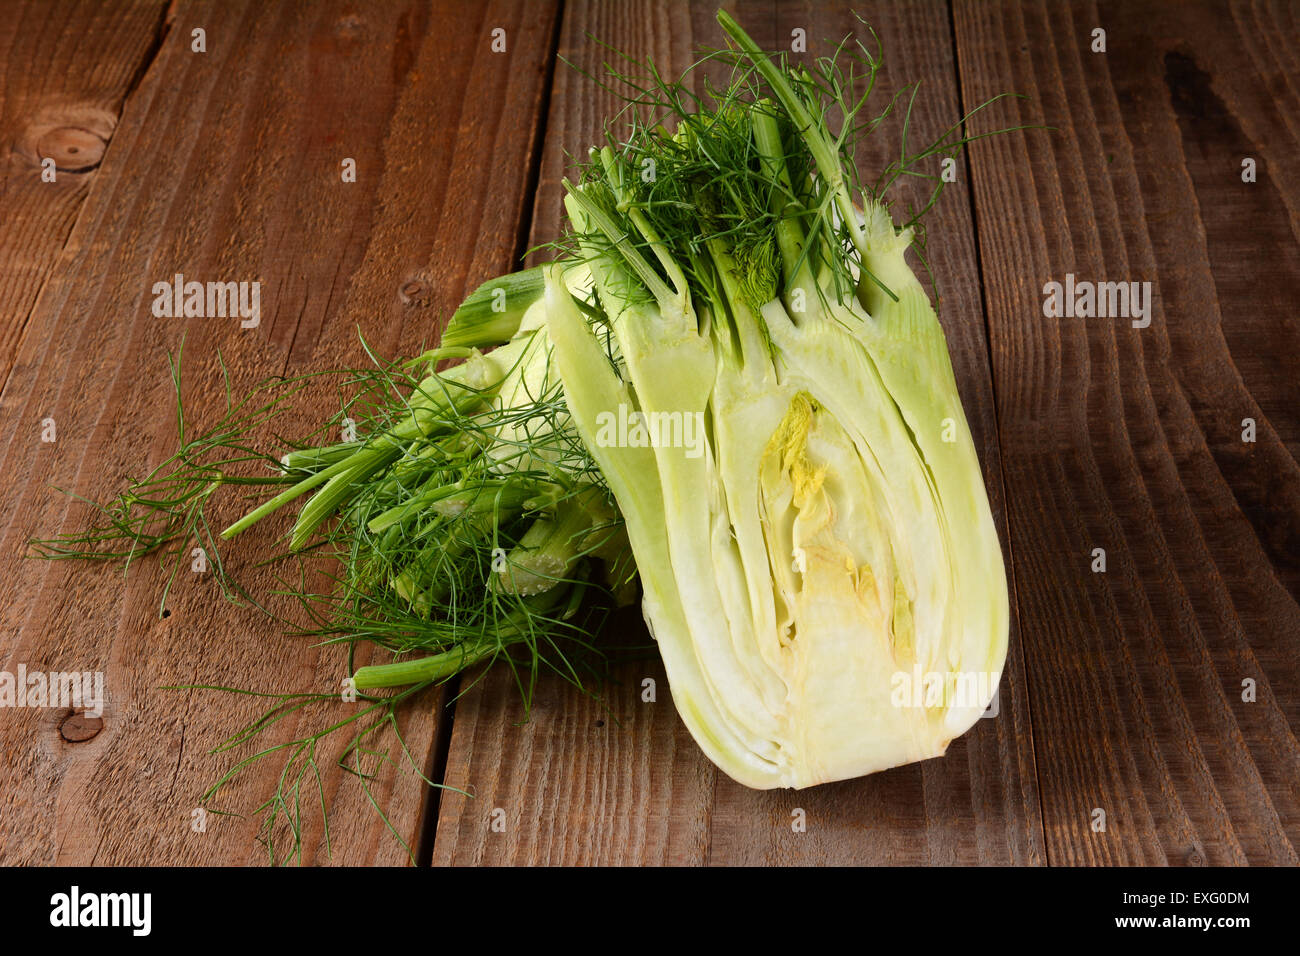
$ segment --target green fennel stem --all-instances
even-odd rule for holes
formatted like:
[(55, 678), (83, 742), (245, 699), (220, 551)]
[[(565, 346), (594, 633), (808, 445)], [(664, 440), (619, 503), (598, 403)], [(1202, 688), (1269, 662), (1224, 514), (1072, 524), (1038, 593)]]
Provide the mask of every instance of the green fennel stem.
[(898, 301), (897, 295), (864, 266), (869, 253), (864, 231), (845, 183), (843, 171), (838, 154), (822, 133), (822, 129), (794, 90), (785, 74), (740, 27), (726, 11), (719, 10), (715, 18), (764, 78), (789, 114), (817, 165), (819, 175), (824, 178), (830, 189), (853, 244), (864, 263), (863, 273), (893, 300)]
[(326, 488), (305, 506), (294, 529), (293, 550), (299, 550), (311, 534), (347, 496), (347, 492), (356, 481), (373, 473), (400, 455), (404, 445), (412, 439), (431, 434), (448, 423), (439, 415), (448, 411), (461, 412), (482, 402), (482, 393), (468, 389), (459, 382), (450, 382), (462, 391), (454, 397), (447, 390), (445, 382), (432, 375), (422, 383), (408, 402), (409, 415), (388, 431), (379, 435), (347, 457), (307, 477), (252, 511), (221, 532), (221, 539), (231, 538), (317, 486), (327, 484)]
[(459, 647), (433, 656), (381, 665), (370, 665), (359, 668), (353, 676), (354, 685), (361, 690), (377, 688), (403, 686), (445, 679), (494, 654), (499, 648), (495, 645), (483, 644), (475, 647)]

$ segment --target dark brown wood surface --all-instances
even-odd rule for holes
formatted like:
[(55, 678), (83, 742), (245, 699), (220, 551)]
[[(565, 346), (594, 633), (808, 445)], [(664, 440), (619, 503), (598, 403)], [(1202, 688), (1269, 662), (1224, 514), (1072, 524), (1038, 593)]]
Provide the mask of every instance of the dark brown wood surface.
[[(547, 678), (526, 715), (509, 675), (491, 672), (450, 702), (432, 693), (404, 713), (405, 740), (426, 773), (472, 795), (426, 789), (409, 767), (384, 765), (370, 789), (418, 860), (437, 863), (945, 864), (1296, 863), (1300, 832), (1300, 358), (1300, 61), (1293, 3), (1089, 4), (937, 0), (864, 7), (885, 51), (881, 96), (921, 80), (909, 134), (919, 143), (1002, 91), (1024, 94), (979, 113), (968, 133), (1026, 124), (1045, 127), (974, 142), (929, 222), (929, 258), (961, 393), (981, 458), (1012, 586), (1012, 636), (997, 718), (981, 721), (939, 760), (801, 792), (749, 792), (712, 768), (681, 725), (658, 663), (620, 664), (601, 701)], [(561, 62), (598, 69), (604, 41), (676, 72), (720, 39), (711, 5), (659, 0), (629, 2), (76, 4), (3, 1), (1, 7), (0, 372), (0, 668), (105, 670), (110, 700), (101, 722), (54, 710), (0, 709), (0, 863), (249, 863), (265, 859), (254, 818), (210, 817), (206, 833), (190, 828), (198, 795), (230, 762), (207, 751), (260, 711), (252, 699), (158, 688), (183, 682), (335, 691), (345, 671), (342, 653), (271, 633), (257, 613), (228, 606), (209, 581), (182, 577), (159, 618), (159, 567), (147, 561), (132, 569), (24, 560), (27, 539), (72, 527), (85, 516), (50, 484), (99, 498), (168, 453), (175, 437), (165, 357), (186, 335), (186, 402), (200, 423), (220, 414), (219, 347), (238, 388), (259, 378), (361, 361), (357, 329), (384, 355), (416, 351), (465, 292), (558, 231), (565, 159), (595, 140), (614, 101)], [(307, 813), (305, 863), (394, 863), (408, 858), (351, 776), (332, 766), (338, 748), (320, 755), (331, 829), (328, 855), (318, 817)], [(150, 287), (178, 272), (197, 279), (261, 280), (262, 324), (153, 318)], [(1151, 281), (1154, 309), (1147, 329), (1120, 319), (1043, 317), (1043, 284), (1070, 274), (1084, 281)], [(764, 46), (786, 46), (801, 27), (814, 57), (856, 24), (849, 3), (739, 3), (727, 6)], [(232, 783), (221, 806), (247, 813), (272, 794), (280, 764), (270, 761)], [(893, 158), (899, 126), (886, 124), (858, 158), (867, 169)], [(288, 741), (320, 722), (316, 712), (280, 724), (265, 743)], [(283, 521), (249, 538), (246, 566), (272, 550)], [(58, 181), (40, 183), (40, 156), (58, 154)], [(343, 158), (357, 160), (357, 182), (340, 182)], [(634, 638), (641, 625), (628, 613), (614, 627)], [(40, 442), (44, 418), (56, 420), (58, 441)], [(1256, 160), (1257, 182), (1241, 181), (1244, 158)], [(491, 51), (492, 29), (505, 29), (506, 52)], [(1106, 30), (1106, 52), (1092, 53), (1094, 28)]]
[[(1156, 4), (1066, 9), (1050, 4), (999, 7), (957, 3), (955, 24), (962, 83), (968, 102), (1011, 88), (1029, 97), (1004, 116), (1057, 126), (1059, 131), (991, 138), (974, 145), (971, 156), (996, 387), (1016, 578), (1048, 858), (1059, 863), (1296, 863), (1300, 830), (1300, 752), (1296, 740), (1300, 622), (1296, 573), (1300, 552), (1299, 401), (1295, 189), (1286, 177), (1296, 145), (1295, 6), (1288, 4)], [(1155, 295), (1151, 325), (1140, 330), (1119, 319), (1043, 319), (1041, 285), (1070, 272), (1082, 279), (1150, 280)], [(1107, 29), (1107, 52), (1091, 53), (1092, 30)], [(1242, 159), (1257, 161), (1258, 182), (1242, 182)], [(1091, 571), (1093, 548), (1106, 550), (1107, 572)], [(1241, 440), (1246, 417), (1259, 424), (1255, 443)], [(1246, 679), (1257, 682), (1257, 700), (1242, 701)], [(1107, 813), (1104, 833), (1091, 826), (1097, 808)]]
[[(247, 863), (265, 859), (254, 819), (210, 816), (205, 833), (190, 827), (198, 797), (232, 761), (207, 751), (259, 713), (264, 702), (221, 694), (159, 690), (168, 685), (206, 683), (258, 690), (337, 690), (344, 675), (338, 654), (277, 636), (258, 613), (230, 606), (210, 583), (182, 575), (160, 620), (158, 566), (145, 560), (126, 579), (115, 567), (24, 560), (27, 540), (86, 517), (49, 485), (97, 497), (174, 449), (175, 425), (165, 354), (186, 336), (186, 404), (199, 429), (223, 409), (216, 351), (220, 347), (237, 391), (266, 375), (363, 362), (357, 328), (382, 352), (412, 351), (434, 334), (433, 317), (455, 305), (470, 287), (515, 260), (538, 109), (548, 71), (554, 9), (518, 10), (515, 5), (389, 4), (378, 18), (345, 3), (266, 6), (223, 2), (146, 11), (156, 30), (133, 55), (126, 47), (137, 10), (105, 11), (106, 30), (123, 30), (120, 41), (103, 44), (112, 56), (136, 56), (155, 44), (140, 79), (30, 317), (19, 300), (5, 323), (25, 321), (3, 392), (2, 478), (15, 490), (0, 506), (5, 598), (0, 615), (3, 669), (103, 670), (110, 696), (100, 731), (85, 741), (70, 742), (60, 733), (61, 711), (3, 710), (0, 856), (8, 863)], [(266, 292), (260, 328), (244, 332), (233, 320), (156, 320), (150, 312), (152, 284), (177, 272), (196, 278), (260, 279)], [(322, 754), (334, 863), (396, 863), (407, 858), (353, 778), (331, 767), (339, 747)], [(387, 768), (370, 787), (404, 841), (417, 850), (428, 793), (413, 773)], [(247, 814), (273, 793), (280, 763), (269, 761), (233, 782), (218, 806)], [(435, 749), (437, 701), (431, 698), (405, 712), (405, 741), (422, 758)], [(445, 43), (450, 24), (472, 34), (503, 25), (518, 41), (502, 56), (478, 44)], [(307, 814), (304, 860), (324, 859), (320, 817)], [(320, 726), (320, 713), (287, 720), (275, 744)], [(5, 229), (36, 229), (22, 220), (50, 213), (29, 202), (6, 217)], [(276, 545), (266, 533), (239, 560), (248, 567)], [(343, 184), (339, 166), (346, 156), (357, 160), (358, 181)], [(51, 71), (47, 84), (81, 77), (71, 64)], [(40, 422), (55, 419), (58, 441), (42, 445)], [(192, 52), (192, 30), (206, 30), (206, 53)], [(81, 93), (48, 92), (55, 102)]]

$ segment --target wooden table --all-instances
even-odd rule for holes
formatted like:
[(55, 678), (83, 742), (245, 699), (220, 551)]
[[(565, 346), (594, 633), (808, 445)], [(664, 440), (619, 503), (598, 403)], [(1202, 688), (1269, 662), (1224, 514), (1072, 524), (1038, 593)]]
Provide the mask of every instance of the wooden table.
[[(945, 758), (803, 792), (751, 792), (729, 781), (700, 755), (664, 694), (642, 703), (642, 677), (664, 678), (657, 663), (627, 665), (598, 702), (551, 678), (540, 683), (528, 723), (509, 674), (492, 672), (453, 700), (432, 692), (402, 714), (414, 762), (459, 792), (428, 790), (402, 761), (383, 765), (369, 788), (417, 859), (434, 863), (1295, 864), (1300, 836), (1300, 319), (1300, 7), (1288, 2), (1055, 4), (955, 0), (863, 5), (885, 48), (887, 90), (922, 80), (911, 128), (918, 143), (998, 92), (1017, 91), (973, 119), (971, 133), (1018, 125), (1051, 126), (974, 142), (929, 224), (929, 251), (954, 364), (1005, 549), (1014, 619), (998, 714), (953, 744)], [(28, 539), (74, 528), (86, 512), (50, 485), (101, 498), (173, 448), (176, 428), (165, 356), (186, 334), (185, 401), (201, 419), (220, 404), (219, 347), (237, 388), (258, 378), (362, 361), (357, 330), (383, 355), (413, 353), (468, 291), (558, 232), (563, 158), (593, 142), (613, 101), (556, 59), (595, 69), (603, 55), (587, 34), (677, 71), (721, 37), (709, 5), (673, 2), (92, 2), (0, 2), (0, 376), (0, 670), (103, 670), (110, 695), (102, 720), (54, 709), (0, 709), (0, 863), (251, 863), (265, 860), (254, 817), (193, 817), (198, 796), (231, 762), (208, 751), (261, 710), (254, 698), (159, 689), (179, 683), (335, 691), (346, 668), (340, 652), (280, 636), (256, 612), (224, 602), (208, 578), (182, 575), (159, 616), (160, 569), (148, 560), (133, 569), (24, 559)], [(408, 860), (356, 781), (321, 755), (331, 853), (317, 815), (307, 814), (304, 863), (391, 864)], [(262, 282), (262, 323), (153, 317), (151, 286), (174, 276)], [(854, 25), (847, 4), (738, 2), (732, 10), (763, 46), (787, 45), (800, 27), (814, 56)], [(1066, 279), (1151, 282), (1152, 320), (1044, 317), (1043, 286)], [(224, 789), (221, 805), (247, 813), (272, 794), (280, 765), (266, 760)], [(293, 717), (269, 732), (268, 744), (304, 734), (321, 715)], [(882, 132), (861, 161), (878, 164), (895, 155), (897, 134)], [(56, 158), (56, 182), (41, 181), (43, 156)], [(343, 159), (355, 159), (356, 182), (342, 182)]]

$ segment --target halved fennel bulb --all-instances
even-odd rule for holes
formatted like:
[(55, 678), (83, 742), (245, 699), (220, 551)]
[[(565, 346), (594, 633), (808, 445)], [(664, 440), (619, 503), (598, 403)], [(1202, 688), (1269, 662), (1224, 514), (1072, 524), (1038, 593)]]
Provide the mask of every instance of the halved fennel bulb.
[[(645, 617), (664, 658), (675, 704), (694, 737), (714, 762), (737, 781), (754, 788), (804, 787), (938, 756), (983, 713), (995, 693), (1007, 649), (1008, 602), (1002, 555), (938, 318), (904, 258), (911, 236), (896, 232), (885, 210), (872, 206), (865, 224), (866, 266), (894, 295), (868, 284), (845, 303), (788, 293), (755, 311), (734, 300), (726, 320), (701, 321), (688, 301), (679, 313), (632, 302), (608, 311), (619, 360), (613, 363), (555, 271), (547, 276), (546, 322), (573, 421), (619, 502), (643, 583)], [(707, 437), (702, 455), (666, 442), (624, 448), (598, 440), (597, 420), (622, 406), (653, 415), (698, 416)], [(604, 303), (622, 301), (629, 277), (608, 253), (587, 262)]]

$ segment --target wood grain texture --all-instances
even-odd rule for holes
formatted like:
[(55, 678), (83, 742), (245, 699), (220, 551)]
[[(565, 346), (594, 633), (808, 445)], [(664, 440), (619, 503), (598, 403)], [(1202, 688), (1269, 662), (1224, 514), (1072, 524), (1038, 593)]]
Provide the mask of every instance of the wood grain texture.
[[(939, 760), (800, 792), (749, 792), (715, 771), (680, 724), (658, 659), (617, 666), (600, 700), (547, 677), (527, 715), (508, 672), (467, 683), (448, 728), (441, 696), (427, 693), (401, 721), (416, 764), (473, 795), (431, 794), (408, 767), (382, 766), (371, 791), (411, 847), (433, 840), (434, 864), (1208, 864), (1300, 863), (1300, 322), (1300, 9), (1285, 0), (1180, 3), (1029, 0), (926, 0), (859, 7), (880, 36), (886, 62), (878, 98), (921, 80), (909, 136), (917, 144), (997, 93), (1026, 94), (979, 113), (971, 132), (1024, 123), (1053, 126), (975, 142), (928, 224), (939, 308), (1007, 559), (1014, 615), (999, 718), (981, 721)], [(159, 689), (184, 682), (334, 692), (345, 670), (341, 653), (285, 639), (262, 615), (225, 604), (211, 581), (183, 573), (159, 618), (160, 569), (149, 559), (132, 570), (24, 559), (28, 539), (82, 526), (87, 512), (50, 487), (101, 497), (174, 449), (175, 429), (165, 355), (185, 338), (185, 401), (197, 428), (220, 415), (219, 348), (238, 390), (261, 378), (366, 362), (357, 333), (384, 356), (418, 352), (466, 292), (560, 230), (565, 152), (582, 156), (617, 103), (553, 57), (596, 71), (608, 56), (586, 34), (677, 72), (721, 38), (710, 3), (669, 0), (287, 2), (7, 2), (0, 3), (0, 485), (0, 670), (103, 670), (110, 695), (102, 721), (62, 709), (0, 708), (0, 864), (261, 863), (256, 820), (210, 816), (205, 834), (189, 828), (198, 794), (231, 763), (207, 751), (263, 709), (247, 697)], [(304, 840), (306, 863), (403, 863), (407, 858), (352, 778), (333, 767), (342, 739), (320, 751), (333, 854), (314, 815)], [(242, 332), (234, 319), (154, 319), (150, 286), (180, 271), (188, 278), (262, 282), (262, 325)], [(787, 47), (800, 26), (815, 56), (854, 26), (850, 2), (743, 0), (727, 6), (762, 45)], [(1070, 273), (1084, 281), (1151, 281), (1153, 321), (1043, 317), (1042, 286)], [(275, 551), (293, 515), (282, 513), (226, 551), (238, 576)], [(227, 787), (218, 805), (248, 813), (275, 789), (273, 760)], [(337, 406), (327, 387), (282, 421), (280, 431), (310, 430)], [(860, 153), (865, 170), (893, 159), (900, 126), (892, 121)], [(263, 740), (270, 745), (316, 728), (342, 704), (286, 720)], [(612, 642), (646, 640), (637, 608), (610, 624)], [(58, 181), (40, 183), (41, 156), (57, 158)], [(342, 158), (357, 160), (357, 183), (340, 182)], [(1107, 52), (1090, 52), (1094, 27), (1107, 29)], [(42, 419), (57, 421), (58, 441), (40, 441)], [(1244, 158), (1257, 161), (1257, 182), (1241, 181)], [(495, 27), (506, 30), (506, 53), (489, 48)], [(793, 809), (806, 812), (807, 833), (791, 832)], [(1091, 572), (1096, 547), (1106, 549), (1107, 572)], [(196, 28), (206, 31), (206, 53), (190, 49)], [(1256, 441), (1242, 442), (1243, 419), (1256, 422)]]
[[(1042, 863), (1044, 858), (1021, 651), (1014, 629), (997, 719), (987, 720), (952, 746), (946, 758), (857, 780), (798, 792), (755, 792), (735, 784), (707, 763), (674, 713), (659, 662), (623, 666), (603, 705), (552, 678), (528, 720), (508, 677), (492, 673), (457, 702), (446, 783), (473, 791), (474, 798), (444, 795), (434, 850), (434, 863), (701, 863), (716, 864)], [(943, 296), (940, 310), (998, 522), (1003, 510), (994, 410), (970, 208), (962, 176), (930, 221), (934, 269)], [(561, 44), (563, 56), (592, 72), (608, 57), (586, 34), (638, 56), (649, 55), (669, 75), (694, 62), (696, 48), (722, 42), (710, 5), (665, 3), (602, 4), (566, 3)], [(887, 58), (879, 94), (882, 105), (904, 81), (924, 81), (910, 122), (915, 144), (934, 138), (959, 118), (951, 26), (945, 4), (892, 6), (871, 12)], [(533, 232), (534, 243), (556, 235), (561, 223), (560, 184), (566, 153), (581, 156), (618, 104), (573, 71), (560, 69), (554, 83)], [(732, 12), (761, 45), (788, 47), (793, 28), (806, 29), (809, 55), (824, 54), (855, 25), (848, 4), (740, 4)], [(866, 143), (858, 160), (864, 169), (877, 169), (896, 155), (899, 122)], [(792, 809), (807, 813), (808, 832), (792, 833)], [(642, 701), (642, 680), (656, 680), (657, 702)], [(505, 810), (505, 831), (491, 829), (491, 813)], [(921, 195), (913, 190), (897, 197), (899, 211)], [(627, 626), (643, 634), (641, 623), (629, 616)]]
[[(515, 248), (545, 71), (555, 7), (394, 1), (382, 4), (178, 4), (170, 13), (170, 31), (126, 105), (111, 145), (30, 322), (5, 395), (0, 474), (17, 492), (0, 505), (0, 545), (5, 595), (0, 612), (0, 668), (105, 671), (109, 699), (100, 732), (58, 733), (63, 712), (4, 710), (0, 803), (0, 860), (6, 863), (247, 863), (265, 860), (252, 819), (209, 817), (207, 833), (191, 832), (191, 811), (199, 794), (232, 761), (206, 752), (261, 710), (259, 702), (223, 694), (159, 690), (164, 684), (209, 683), (256, 689), (336, 691), (346, 671), (343, 654), (284, 639), (260, 614), (226, 605), (211, 582), (182, 575), (160, 620), (158, 568), (146, 560), (124, 580), (115, 568), (23, 560), (28, 538), (78, 526), (86, 516), (48, 485), (97, 496), (174, 448), (175, 427), (164, 353), (185, 337), (186, 402), (198, 428), (220, 413), (219, 347), (238, 390), (267, 375), (363, 362), (357, 329), (381, 352), (408, 351), (436, 334), (436, 318), (461, 299), (466, 283), (509, 268)], [(397, 863), (407, 859), (352, 777), (332, 766), (342, 740), (320, 752), (334, 853), (327, 860), (319, 819), (304, 834), (306, 862)], [(179, 271), (198, 280), (261, 280), (262, 325), (245, 332), (231, 319), (156, 320), (150, 313), (151, 285)], [(370, 787), (400, 835), (414, 847), (429, 794), (409, 768), (385, 767)], [(281, 764), (270, 761), (233, 782), (219, 806), (249, 812), (271, 793)], [(436, 698), (432, 696), (403, 715), (406, 741), (421, 763), (433, 750)], [(251, 533), (235, 564), (236, 575), (276, 548), (285, 520)], [(264, 746), (318, 728), (339, 706), (279, 724)], [(510, 33), (507, 53), (491, 54), (489, 31), (498, 25)], [(48, 415), (57, 421), (58, 442), (39, 442), (39, 422)], [(410, 271), (426, 285), (418, 297), (398, 294)], [(342, 158), (357, 159), (358, 182), (341, 183)], [(296, 425), (315, 424), (329, 404), (304, 410)], [(207, 53), (191, 51), (192, 29), (206, 30)]]
[[(1010, 89), (1029, 97), (992, 112), (982, 123), (1029, 122), (1058, 128), (983, 140), (971, 151), (1013, 552), (1024, 573), (1017, 577), (1048, 858), (1052, 864), (1295, 864), (1300, 833), (1300, 752), (1296, 740), (1300, 620), (1296, 584), (1298, 521), (1296, 326), (1297, 261), (1294, 175), (1296, 159), (1296, 12), (1293, 4), (1128, 4), (980, 3), (958, 0), (955, 20), (962, 84), (967, 103)], [(1044, 319), (1042, 286), (1071, 272), (1085, 281), (1151, 281), (1155, 296), (1151, 326), (1140, 330), (1124, 319)], [(1248, 155), (1259, 160), (1259, 181), (1243, 183), (1241, 161)], [(1090, 51), (1095, 27), (1107, 28), (1107, 52)], [(1244, 418), (1258, 421), (1258, 441), (1242, 442)], [(1092, 573), (1092, 550), (1106, 549), (1107, 571)], [(1258, 683), (1258, 701), (1242, 701), (1245, 679)], [(1104, 833), (1091, 827), (1096, 808), (1107, 813)]]
[[(0, 21), (0, 173), (0, 395), (32, 311), (90, 189), (106, 145), (112, 138), (123, 104), (164, 30), (165, 3), (36, 1), (5, 3)], [(54, 159), (54, 182), (42, 180), (42, 162)]]

